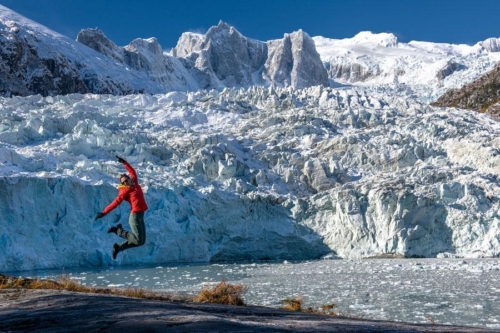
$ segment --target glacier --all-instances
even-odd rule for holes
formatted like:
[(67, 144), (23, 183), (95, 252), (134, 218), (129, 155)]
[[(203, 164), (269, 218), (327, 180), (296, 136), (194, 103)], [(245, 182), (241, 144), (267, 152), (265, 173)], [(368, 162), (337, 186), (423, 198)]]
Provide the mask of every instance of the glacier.
[[(500, 61), (499, 39), (491, 38), (471, 46), (413, 41), (401, 44), (393, 34), (365, 32), (343, 40), (309, 36), (300, 30), (268, 43), (249, 39), (222, 21), (205, 34), (184, 33), (172, 51), (164, 52), (155, 38), (137, 39), (122, 49), (97, 29), (82, 30), (76, 42), (0, 6), (1, 88), (30, 96), (0, 97), (0, 245), (0, 270), (9, 271), (71, 267), (246, 260), (395, 257), (498, 257), (500, 253), (499, 197), (500, 127), (495, 117), (466, 110), (429, 106), (441, 93), (475, 80)], [(110, 249), (115, 239), (106, 233), (108, 227), (120, 222), (127, 226), (129, 207), (124, 204), (100, 221), (93, 218), (115, 197), (119, 174), (125, 172), (113, 156), (123, 156), (136, 168), (150, 208), (146, 214), (147, 240), (144, 246), (126, 252), (113, 262)], [(101, 94), (67, 92), (68, 83), (93, 85)], [(41, 86), (41, 95), (32, 93), (30, 83)]]
[[(499, 227), (500, 125), (492, 117), (471, 111), (430, 107), (408, 88), (389, 86), (329, 88), (319, 86), (305, 89), (258, 87), (149, 95), (131, 95), (123, 96), (78, 94), (43, 97), (39, 96), (0, 98), (0, 194), (2, 205), (0, 246), (2, 271), (123, 264), (281, 259), (396, 257), (494, 257), (500, 254)], [(121, 154), (136, 168), (150, 208), (146, 215), (147, 243), (142, 247), (128, 251), (115, 262), (111, 259), (111, 246), (115, 239), (105, 232), (108, 227), (119, 222), (126, 224), (129, 208), (125, 203), (102, 220), (94, 221), (95, 214), (103, 209), (116, 195), (117, 176), (123, 171), (113, 157)]]

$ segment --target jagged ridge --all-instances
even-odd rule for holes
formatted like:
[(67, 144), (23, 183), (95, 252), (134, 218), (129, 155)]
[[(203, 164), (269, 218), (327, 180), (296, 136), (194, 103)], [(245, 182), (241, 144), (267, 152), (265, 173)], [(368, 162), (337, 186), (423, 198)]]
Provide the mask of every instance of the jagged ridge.
[[(0, 93), (7, 96), (40, 94), (44, 96), (74, 93), (91, 93), (119, 95), (137, 93), (158, 93), (170, 91), (192, 91), (200, 89), (221, 89), (225, 87), (246, 87), (252, 85), (274, 85), (300, 88), (317, 85), (328, 85), (327, 75), (311, 38), (301, 31), (285, 35), (284, 42), (275, 41), (276, 51), (270, 50), (267, 44), (245, 38), (233, 28), (222, 22), (212, 28), (193, 45), (180, 46), (185, 41), (190, 43), (199, 37), (181, 36), (178, 47), (173, 53), (180, 55), (165, 54), (155, 38), (136, 39), (122, 49), (111, 41), (99, 29), (87, 29), (80, 32), (75, 42), (19, 15), (0, 5), (0, 28), (2, 32), (0, 39), (0, 74), (3, 79), (0, 83)], [(279, 59), (274, 62), (268, 60), (268, 51), (272, 51), (272, 59)]]

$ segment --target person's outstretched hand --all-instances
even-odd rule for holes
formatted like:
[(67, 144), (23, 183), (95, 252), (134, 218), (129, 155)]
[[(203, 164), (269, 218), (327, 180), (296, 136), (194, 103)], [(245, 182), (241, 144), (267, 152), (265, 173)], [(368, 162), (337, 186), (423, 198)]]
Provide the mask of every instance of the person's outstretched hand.
[(96, 220), (97, 220), (103, 217), (105, 215), (101, 212), (99, 213), (98, 213), (95, 219)]
[(125, 159), (122, 158), (117, 155), (116, 154), (116, 158), (118, 159), (118, 162), (123, 163), (127, 162), (125, 160)]

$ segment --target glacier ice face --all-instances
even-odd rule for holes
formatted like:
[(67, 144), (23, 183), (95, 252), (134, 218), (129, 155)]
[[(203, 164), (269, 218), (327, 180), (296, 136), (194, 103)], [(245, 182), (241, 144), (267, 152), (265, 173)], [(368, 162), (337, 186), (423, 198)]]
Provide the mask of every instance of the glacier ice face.
[(476, 44), (478, 48), (483, 49), (489, 52), (500, 52), (500, 38), (489, 38), (484, 41)]
[(105, 218), (94, 223), (93, 217), (115, 197), (116, 176), (124, 171), (113, 157), (117, 154), (124, 156), (136, 167), (150, 208), (146, 214), (147, 245), (125, 252), (117, 263), (130, 264), (256, 259), (308, 259), (330, 254), (346, 259), (385, 255), (438, 257), (457, 256), (500, 256), (499, 229), (499, 124), (486, 115), (462, 110), (433, 108), (422, 102), (413, 90), (398, 87), (326, 88), (320, 86), (299, 90), (278, 87), (238, 89), (114, 97), (109, 95), (30, 96), (0, 99), (0, 198), (7, 206), (0, 218), (0, 227), (5, 231), (0, 238), (0, 266), (5, 270), (113, 264), (110, 255), (111, 244), (117, 240), (104, 232), (110, 225), (120, 222), (126, 225), (129, 207), (124, 204)]
[[(135, 251), (124, 252), (120, 262), (125, 263), (142, 264), (164, 262), (205, 262), (211, 260), (231, 260), (285, 258), (307, 258), (320, 256), (328, 251), (327, 247), (319, 241), (319, 236), (316, 240), (305, 237), (310, 233), (289, 218), (283, 208), (266, 198), (244, 198), (226, 193), (209, 192), (201, 193), (184, 185), (173, 189), (154, 189), (150, 185), (146, 195), (150, 209), (146, 214), (147, 232), (147, 244)], [(0, 239), (1, 258), (0, 263), (3, 271), (56, 267), (87, 266), (103, 266), (111, 264), (110, 253), (113, 242), (118, 241), (105, 233), (108, 226), (120, 222), (126, 224), (129, 208), (123, 205), (106, 216), (106, 222), (94, 222), (94, 215), (113, 200), (117, 190), (108, 184), (98, 186), (70, 177), (34, 177), (12, 176), (0, 178), (2, 191), (0, 192), (6, 206), (1, 223), (4, 231)], [(273, 243), (273, 250), (269, 249), (269, 243)]]
[[(124, 252), (117, 263), (131, 264), (256, 259), (312, 259), (325, 255), (349, 258), (380, 256), (448, 257), (453, 256), (499, 256), (499, 125), (487, 115), (455, 109), (439, 109), (427, 105), (444, 90), (461, 86), (491, 68), (500, 58), (495, 38), (472, 46), (419, 42), (401, 43), (391, 34), (360, 33), (354, 38), (341, 41), (309, 36), (301, 30), (267, 43), (247, 39), (223, 21), (204, 35), (185, 33), (171, 54), (164, 54), (155, 39), (136, 39), (124, 48), (118, 47), (97, 30), (83, 30), (81, 39), (101, 54), (0, 7), (1, 57), (0, 71), (16, 89), (15, 94), (32, 94), (37, 86), (45, 96), (0, 98), (0, 202), (7, 204), (0, 221), (0, 267), (9, 270), (114, 264), (109, 255), (114, 239), (104, 231), (113, 223), (126, 223), (128, 208), (126, 204), (96, 223), (92, 218), (115, 197), (117, 177), (124, 170), (113, 161), (116, 154), (124, 156), (136, 167), (150, 208), (146, 215), (148, 233), (146, 246)], [(140, 91), (157, 92), (175, 90), (164, 94), (124, 96), (65, 94), (82, 83), (83, 92), (122, 94)], [(328, 79), (347, 85), (336, 89), (325, 87)], [(16, 66), (4, 65), (14, 58)]]

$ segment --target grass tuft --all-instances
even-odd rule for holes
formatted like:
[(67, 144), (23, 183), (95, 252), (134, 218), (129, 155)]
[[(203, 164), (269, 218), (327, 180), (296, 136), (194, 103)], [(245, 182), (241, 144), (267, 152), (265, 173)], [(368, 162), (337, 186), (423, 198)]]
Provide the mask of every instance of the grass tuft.
[(303, 300), (301, 296), (300, 295), (294, 299), (288, 298), (281, 301), (283, 304), (282, 309), (301, 312), (302, 310), (302, 306)]
[(323, 305), (317, 309), (312, 307), (303, 308), (303, 301), (302, 296), (298, 295), (295, 299), (289, 298), (282, 300), (283, 305), (281, 308), (286, 310), (293, 311), (310, 313), (317, 314), (332, 316), (338, 316), (359, 319), (364, 317), (362, 316), (354, 315), (346, 313), (335, 312), (333, 309), (337, 307), (337, 305), (333, 303)]
[(224, 278), (220, 283), (211, 289), (209, 288), (203, 288), (198, 296), (195, 300), (195, 302), (212, 303), (231, 305), (241, 306), (245, 306), (244, 300), (241, 295), (243, 293), (247, 290), (247, 287), (241, 284), (235, 285), (228, 283)]
[(337, 307), (337, 305), (332, 303), (330, 304), (326, 304), (321, 306), (319, 312), (319, 313), (332, 316), (336, 316), (340, 315), (338, 313), (333, 311), (333, 309)]

